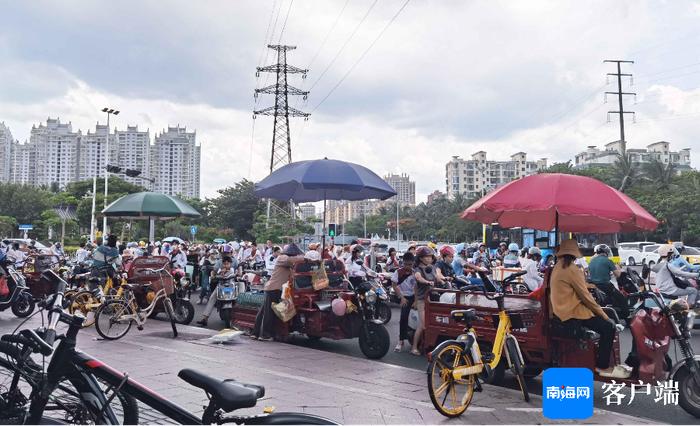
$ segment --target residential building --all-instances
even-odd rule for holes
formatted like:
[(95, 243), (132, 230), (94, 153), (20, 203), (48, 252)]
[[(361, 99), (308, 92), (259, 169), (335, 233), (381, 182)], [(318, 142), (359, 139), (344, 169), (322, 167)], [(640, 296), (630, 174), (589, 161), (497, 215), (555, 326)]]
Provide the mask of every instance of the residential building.
[[(95, 175), (99, 178), (103, 178), (108, 164), (111, 165), (116, 165), (118, 148), (115, 142), (114, 134), (110, 132), (106, 125), (101, 125), (97, 122), (94, 133), (89, 130), (79, 140), (79, 156), (77, 164), (78, 170), (78, 180), (83, 180), (92, 179)], [(105, 154), (107, 141), (109, 136), (109, 158), (107, 159)]]
[(377, 214), (380, 208), (386, 204), (386, 202), (378, 200), (363, 200), (361, 201), (327, 201), (327, 207), (326, 224), (330, 223), (341, 224), (351, 221), (355, 219), (362, 218), (365, 214), (369, 216), (372, 215)]
[(316, 216), (316, 209), (314, 205), (312, 204), (302, 204), (298, 206), (298, 208), (300, 215), (300, 219), (305, 220), (309, 218), (315, 218)]
[[(150, 135), (149, 130), (143, 131), (139, 131), (138, 126), (127, 126), (126, 131), (115, 130), (114, 140), (116, 140), (115, 165), (120, 166), (125, 172), (127, 169), (140, 171), (142, 173), (137, 177), (120, 176), (126, 181), (134, 184), (143, 186), (147, 188), (151, 188), (151, 184), (148, 180), (151, 176), (151, 152)], [(199, 163), (198, 161), (197, 172), (197, 177), (199, 172)], [(197, 194), (199, 191), (199, 186), (197, 183)]]
[(438, 190), (436, 190), (427, 196), (427, 204), (430, 204), (441, 198), (445, 198), (446, 196), (445, 194)]
[[(398, 198), (401, 205), (406, 205), (415, 206), (415, 182), (410, 180), (409, 176), (406, 174), (389, 174), (383, 178), (397, 193)], [(396, 201), (393, 197), (389, 200)]]
[(12, 150), (14, 144), (14, 140), (11, 132), (8, 126), (4, 122), (0, 122), (0, 182), (9, 182), (11, 178)]
[[(662, 163), (674, 165), (678, 172), (691, 169), (690, 148), (686, 148), (679, 151), (670, 151), (670, 142), (660, 141), (647, 145), (646, 149), (627, 148), (626, 152), (629, 156), (632, 163), (637, 165), (641, 165), (656, 160)], [(586, 151), (581, 152), (575, 156), (575, 168), (604, 167), (612, 166), (617, 160), (622, 151), (620, 140), (607, 143), (602, 150), (593, 145), (587, 147)]]
[(36, 147), (32, 144), (26, 142), (22, 145), (18, 141), (13, 144), (11, 159), (11, 171), (10, 182), (19, 184), (34, 185), (36, 184)]
[(71, 123), (61, 123), (59, 119), (48, 118), (45, 125), (33, 126), (30, 135), (30, 143), (36, 151), (34, 185), (50, 187), (56, 184), (59, 188), (63, 188), (69, 183), (79, 179), (78, 159), (80, 132), (73, 132)]
[(151, 176), (154, 180), (153, 191), (172, 195), (199, 198), (200, 190), (200, 172), (201, 146), (196, 146), (196, 132), (187, 132), (186, 128), (178, 126), (170, 128), (155, 136), (155, 143), (151, 148)]
[(479, 198), (489, 191), (511, 181), (534, 173), (547, 167), (547, 159), (543, 158), (536, 161), (528, 161), (526, 152), (519, 152), (510, 156), (510, 160), (502, 161), (487, 160), (487, 154), (484, 150), (472, 154), (471, 159), (464, 159), (455, 155), (446, 165), (446, 191), (447, 197), (452, 198), (458, 193), (470, 199)]

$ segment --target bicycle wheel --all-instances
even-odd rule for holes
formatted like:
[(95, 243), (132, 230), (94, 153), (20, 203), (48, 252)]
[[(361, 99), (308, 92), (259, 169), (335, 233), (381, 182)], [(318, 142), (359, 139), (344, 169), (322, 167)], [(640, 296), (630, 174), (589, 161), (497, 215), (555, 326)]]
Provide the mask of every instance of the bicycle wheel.
[(82, 328), (86, 328), (92, 326), (95, 322), (95, 314), (97, 309), (97, 305), (100, 303), (90, 291), (80, 291), (72, 295), (71, 294), (70, 304), (68, 310), (70, 314), (74, 314), (79, 311), (85, 318)]
[(470, 404), (473, 396), (477, 375), (471, 375), (458, 380), (454, 378), (452, 372), (459, 367), (470, 367), (474, 365), (471, 355), (463, 350), (461, 345), (455, 342), (446, 346), (433, 357), (428, 368), (428, 388), (431, 401), (438, 412), (447, 417), (457, 417), (466, 411)]
[(521, 389), (525, 401), (529, 402), (530, 398), (524, 376), (524, 365), (521, 359), (516, 339), (512, 337), (506, 339), (506, 348), (511, 364), (511, 370), (516, 377)]
[[(0, 424), (24, 424), (25, 405), (29, 400), (32, 391), (41, 380), (43, 371), (40, 364), (31, 358), (27, 358), (21, 369), (19, 365), (20, 353), (18, 347), (4, 342), (0, 342)], [(43, 414), (46, 424), (61, 422), (66, 422), (76, 424), (97, 424), (101, 418), (102, 413), (94, 412), (93, 404), (85, 404), (75, 385), (68, 379), (62, 380), (50, 397)], [(119, 424), (131, 425), (139, 424), (138, 407), (136, 399), (119, 391), (110, 404), (115, 414)], [(18, 386), (12, 387), (12, 379), (15, 374), (19, 374)], [(98, 379), (99, 386), (104, 390), (108, 389), (108, 385)]]
[(132, 315), (132, 309), (126, 301), (120, 300), (112, 300), (106, 302), (99, 307), (96, 313), (96, 318), (95, 323), (98, 334), (104, 338), (110, 340), (115, 340), (120, 338), (127, 334), (131, 327), (133, 322), (133, 318), (124, 318)]
[(172, 304), (172, 302), (170, 298), (166, 297), (165, 299), (164, 297), (164, 303), (165, 309), (170, 321), (173, 333), (173, 337), (176, 338), (178, 335), (175, 318), (174, 311)]

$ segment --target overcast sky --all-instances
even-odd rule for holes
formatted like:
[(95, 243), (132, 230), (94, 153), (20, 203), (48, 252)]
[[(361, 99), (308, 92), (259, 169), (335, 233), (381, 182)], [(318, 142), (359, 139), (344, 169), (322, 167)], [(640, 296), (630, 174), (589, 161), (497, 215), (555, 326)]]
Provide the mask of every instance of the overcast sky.
[[(588, 145), (600, 145), (619, 138), (617, 119), (607, 124), (607, 110), (617, 110), (616, 98), (603, 103), (603, 92), (618, 89), (613, 83), (606, 85), (605, 74), (616, 70), (603, 59), (632, 59), (636, 63), (622, 68), (635, 76), (633, 87), (626, 80), (623, 90), (638, 92), (637, 103), (628, 96), (626, 108), (636, 111), (637, 124), (627, 124), (627, 145), (638, 149), (658, 140), (670, 141), (673, 150), (691, 147), (693, 166), (700, 166), (700, 1), (411, 1), (377, 41), (377, 37), (406, 0), (148, 1), (0, 1), (0, 120), (9, 125), (16, 139), (26, 140), (32, 125), (55, 116), (84, 131), (105, 119), (99, 111), (105, 105), (122, 110), (115, 123), (120, 128), (135, 124), (150, 129), (152, 137), (168, 125), (180, 124), (196, 131), (202, 147), (202, 195), (209, 196), (243, 178), (258, 180), (268, 173), (273, 118), (257, 117), (253, 136), (253, 89), (273, 82), (272, 76), (255, 77), (255, 66), (274, 63), (275, 56), (264, 47), (269, 42), (297, 45), (288, 55), (289, 64), (310, 69), (307, 80), (291, 75), (289, 84), (312, 91), (307, 101), (293, 100), (289, 104), (314, 113), (308, 122), (291, 120), (293, 160), (328, 157), (360, 163), (383, 175), (388, 172), (407, 173), (416, 181), (419, 202), (435, 189), (445, 190), (445, 163), (454, 155), (465, 157), (484, 149), (491, 159), (506, 159), (513, 153), (524, 150), (532, 160), (546, 156), (550, 162), (570, 160)], [(254, 108), (272, 106), (273, 96), (261, 96)], [(355, 64), (354, 69), (325, 101), (321, 102)]]

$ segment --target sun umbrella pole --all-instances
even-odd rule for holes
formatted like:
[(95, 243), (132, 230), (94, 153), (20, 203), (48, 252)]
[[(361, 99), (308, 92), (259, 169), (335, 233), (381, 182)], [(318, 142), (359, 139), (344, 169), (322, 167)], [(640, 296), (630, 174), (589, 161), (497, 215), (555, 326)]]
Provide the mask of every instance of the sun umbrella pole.
[(555, 253), (557, 249), (558, 249), (560, 241), (559, 226), (559, 218), (558, 211), (555, 210)]
[(153, 217), (151, 216), (149, 216), (149, 241), (151, 242), (155, 242), (155, 221)]
[(323, 230), (321, 240), (322, 238), (322, 254), (325, 249), (325, 245), (326, 225), (326, 194), (324, 190), (324, 194), (323, 221)]

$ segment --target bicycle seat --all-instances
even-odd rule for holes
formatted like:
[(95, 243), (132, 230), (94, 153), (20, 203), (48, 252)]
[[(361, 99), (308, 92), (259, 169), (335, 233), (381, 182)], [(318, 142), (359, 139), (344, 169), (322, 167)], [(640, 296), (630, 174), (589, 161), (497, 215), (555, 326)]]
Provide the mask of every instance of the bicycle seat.
[(472, 309), (458, 310), (451, 310), (451, 316), (453, 320), (458, 321), (465, 322), (469, 322), (476, 319), (477, 317), (475, 309), (471, 308)]
[(178, 374), (179, 377), (188, 383), (209, 393), (212, 397), (212, 401), (217, 407), (222, 409), (227, 412), (242, 408), (246, 408), (255, 406), (258, 399), (264, 397), (264, 387), (260, 386), (241, 383), (234, 380), (221, 380), (192, 369), (183, 369)]

